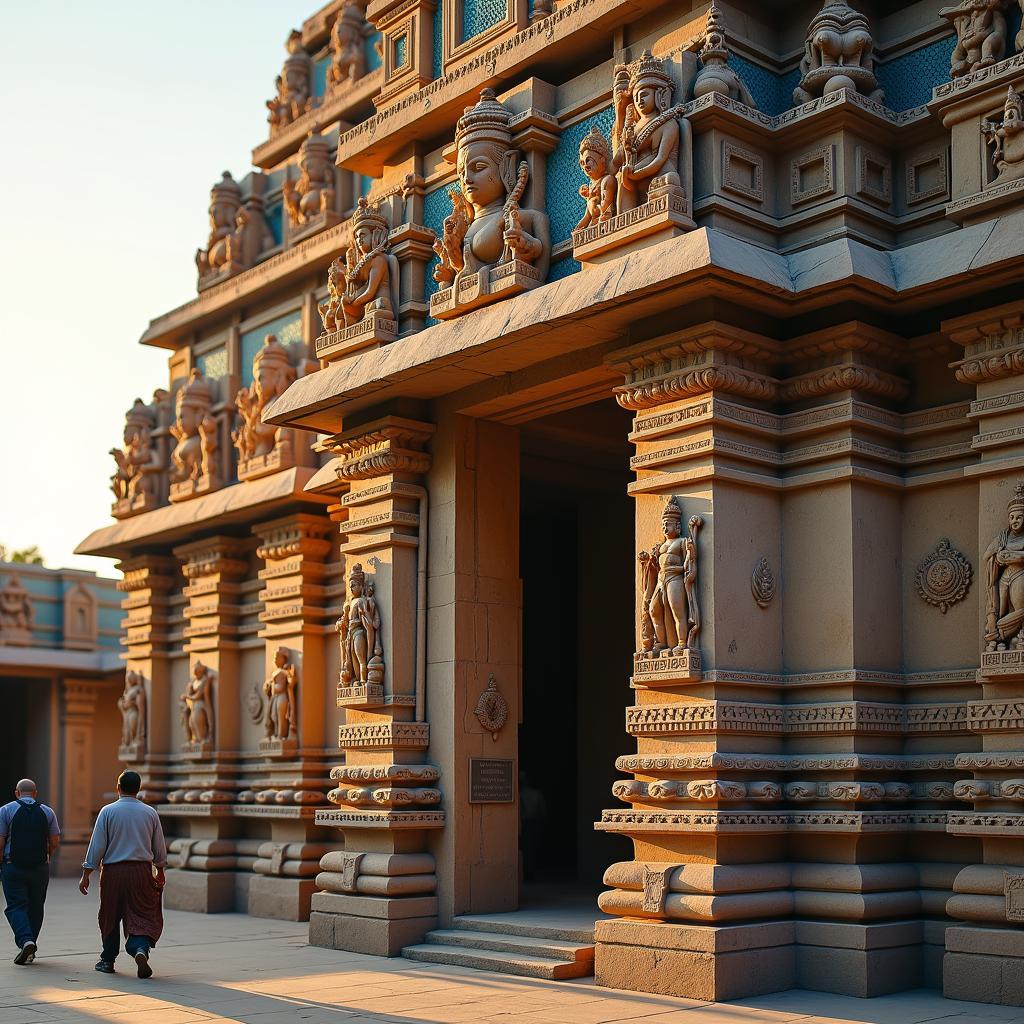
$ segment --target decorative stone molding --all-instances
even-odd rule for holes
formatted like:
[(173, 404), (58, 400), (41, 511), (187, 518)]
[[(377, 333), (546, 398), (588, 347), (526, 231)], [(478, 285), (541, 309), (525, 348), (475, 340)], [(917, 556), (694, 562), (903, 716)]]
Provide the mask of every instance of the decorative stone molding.
[[(692, 755), (629, 755), (618, 757), (615, 762), (616, 770), (633, 773), (678, 773), (709, 770), (736, 771), (934, 771), (974, 767), (973, 763), (960, 761), (982, 755), (923, 754), (919, 755), (850, 754), (777, 754), (712, 752)], [(1024, 767), (1024, 754), (1017, 755), (1021, 762), (1011, 767)]]
[(922, 599), (941, 610), (944, 615), (951, 606), (962, 600), (966, 595), (972, 579), (972, 566), (965, 556), (952, 546), (948, 538), (942, 538), (934, 550), (919, 563), (915, 576), (917, 590)]
[(440, 778), (440, 771), (436, 766), (424, 764), (356, 765), (345, 764), (331, 769), (330, 775), (331, 779), (350, 784), (362, 784), (374, 782), (385, 782), (391, 784), (406, 784), (421, 785), (437, 782)]
[(497, 688), (496, 676), (493, 672), (489, 674), (487, 686), (480, 696), (475, 707), (474, 714), (483, 729), (491, 734), (492, 740), (496, 742), (498, 738), (498, 734), (506, 722), (508, 711), (507, 703)]
[(343, 749), (371, 749), (381, 747), (392, 747), (396, 749), (426, 749), (429, 738), (429, 726), (423, 722), (410, 722), (393, 721), (388, 722), (348, 725), (339, 726), (339, 746)]
[(731, 141), (723, 141), (722, 146), (722, 189), (728, 191), (759, 204), (764, 202), (764, 157)]
[(775, 597), (777, 584), (766, 557), (762, 557), (758, 562), (751, 575), (751, 591), (756, 604), (762, 609), (767, 608)]
[(943, 146), (914, 156), (908, 157), (905, 170), (906, 200), (908, 207), (929, 201), (949, 197), (949, 147)]
[(790, 204), (796, 206), (835, 192), (835, 147), (830, 144), (804, 153), (790, 162)]
[(863, 146), (858, 146), (856, 152), (856, 193), (887, 207), (891, 204), (893, 196), (892, 187), (893, 164), (890, 158), (876, 151)]
[(334, 466), (338, 479), (348, 481), (370, 479), (390, 473), (423, 474), (430, 466), (430, 455), (422, 450), (434, 429), (418, 422), (389, 416), (348, 432), (326, 438), (321, 444), (322, 448), (340, 456), (340, 462)]

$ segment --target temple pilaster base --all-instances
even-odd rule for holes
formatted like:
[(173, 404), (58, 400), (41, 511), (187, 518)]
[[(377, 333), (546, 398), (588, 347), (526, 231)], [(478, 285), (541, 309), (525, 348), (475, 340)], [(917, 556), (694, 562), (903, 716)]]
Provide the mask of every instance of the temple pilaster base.
[(685, 998), (718, 1001), (743, 998), (792, 988), (795, 979), (794, 926), (791, 921), (773, 921), (723, 926), (622, 919), (598, 922), (595, 931), (595, 980), (599, 986), (642, 991)]
[(946, 929), (946, 949), (943, 965), (943, 993), (949, 998), (1007, 1005), (1024, 1005), (1024, 932), (1018, 929), (960, 926), (954, 926)]
[(256, 875), (251, 880), (248, 887), (247, 911), (251, 916), (272, 919), (292, 921), (304, 921), (310, 918), (311, 898), (316, 890), (315, 881), (311, 878), (291, 878)]
[(173, 868), (168, 868), (166, 872), (166, 884), (163, 897), (165, 909), (205, 913), (218, 913), (234, 911), (236, 907), (236, 871), (197, 871)]
[(318, 892), (313, 895), (309, 935), (310, 944), (322, 947), (391, 957), (400, 955), (402, 947), (420, 942), (426, 933), (437, 925), (437, 898), (432, 896), (403, 899), (392, 899), (325, 892)]

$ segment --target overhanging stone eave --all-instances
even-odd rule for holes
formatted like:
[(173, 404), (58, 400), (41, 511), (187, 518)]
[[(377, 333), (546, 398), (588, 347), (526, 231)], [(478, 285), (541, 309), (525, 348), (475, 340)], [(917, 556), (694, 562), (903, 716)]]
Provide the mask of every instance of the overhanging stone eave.
[(248, 523), (257, 515), (262, 519), (269, 519), (289, 506), (299, 503), (322, 504), (329, 500), (304, 489), (317, 470), (310, 467), (297, 467), (265, 477), (232, 485), (188, 501), (164, 506), (95, 530), (76, 547), (74, 553), (122, 559), (153, 545), (168, 545), (192, 538), (203, 528), (222, 530), (231, 526)]

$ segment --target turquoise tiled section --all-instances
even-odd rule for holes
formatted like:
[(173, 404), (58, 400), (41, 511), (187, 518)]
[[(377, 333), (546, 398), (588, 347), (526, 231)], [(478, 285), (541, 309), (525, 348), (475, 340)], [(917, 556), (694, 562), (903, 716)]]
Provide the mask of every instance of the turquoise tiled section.
[(203, 374), (208, 380), (215, 381), (227, 376), (228, 370), (227, 350), (223, 345), (197, 357), (196, 363)]
[(396, 69), (404, 66), (407, 60), (408, 38), (404, 35), (395, 40), (395, 50), (394, 65)]
[[(451, 202), (447, 192), (452, 185), (446, 185), (427, 193), (424, 197), (424, 208), (423, 221), (425, 226), (431, 229), (440, 237), (444, 219), (451, 213)], [(428, 265), (426, 271), (425, 301), (429, 302), (430, 297), (438, 290), (439, 286), (433, 279), (433, 271), (440, 261), (435, 254)], [(425, 325), (429, 326), (437, 322), (435, 319), (428, 317)]]
[(904, 111), (926, 104), (931, 98), (933, 88), (949, 80), (951, 54), (955, 45), (955, 37), (948, 36), (881, 64), (876, 64), (876, 79), (885, 92), (885, 106), (895, 111)]
[(327, 90), (327, 73), (330, 62), (330, 55), (328, 54), (315, 61), (313, 68), (313, 89), (315, 97), (322, 98)]
[(594, 126), (609, 139), (614, 121), (613, 109), (609, 106), (564, 130), (556, 147), (547, 157), (546, 210), (550, 221), (551, 239), (553, 245), (568, 239), (583, 213), (583, 201), (579, 198), (578, 190), (584, 179), (579, 167), (579, 144)]
[(793, 92), (799, 83), (800, 76), (799, 69), (793, 69), (783, 75), (779, 75), (764, 67), (735, 54), (731, 54), (728, 59), (728, 63), (739, 75), (751, 93), (757, 109), (771, 116), (776, 116), (793, 107)]
[(362, 175), (358, 175), (358, 180), (359, 196), (364, 197), (370, 196), (369, 195), (375, 180), (374, 178)]
[(1024, 22), (1024, 11), (1016, 7), (1011, 10), (1006, 12), (1008, 27), (1008, 47), (1006, 56), (1012, 55), (1015, 51), (1014, 41)]
[(443, 0), (438, 0), (433, 16), (432, 37), (432, 70), (434, 80), (442, 75), (443, 51), (443, 26), (444, 22), (443, 9)]
[(269, 204), (265, 207), (264, 216), (267, 224), (276, 244), (281, 244), (283, 237), (283, 204), (280, 200)]
[(462, 14), (462, 41), (467, 41), (495, 25), (504, 18), (507, 12), (507, 0), (462, 0), (463, 5)]
[(381, 39), (381, 34), (378, 32), (374, 32), (364, 41), (364, 50), (367, 70), (371, 71), (381, 66), (381, 57), (377, 51), (377, 47)]
[(240, 358), (242, 385), (248, 387), (253, 380), (252, 365), (256, 354), (263, 345), (265, 336), (269, 334), (276, 334), (279, 342), (287, 348), (302, 343), (301, 312), (295, 310), (242, 334), (240, 340)]
[[(120, 598), (115, 581), (80, 576), (64, 577), (61, 570), (35, 569), (30, 570), (22, 566), (4, 564), (3, 568), (12, 570), (29, 593), (32, 603), (33, 640), (37, 645), (47, 647), (61, 647), (64, 641), (64, 597), (80, 583), (100, 601), (111, 604), (111, 608), (98, 604), (97, 625), (99, 630), (113, 631), (113, 636), (98, 635), (98, 646), (108, 649), (118, 649), (120, 645), (120, 622), (123, 614), (119, 606)], [(6, 572), (0, 575), (0, 586), (10, 577)]]
[(559, 280), (570, 275), (575, 273), (581, 269), (581, 263), (572, 257), (566, 257), (551, 265), (548, 276), (548, 282)]

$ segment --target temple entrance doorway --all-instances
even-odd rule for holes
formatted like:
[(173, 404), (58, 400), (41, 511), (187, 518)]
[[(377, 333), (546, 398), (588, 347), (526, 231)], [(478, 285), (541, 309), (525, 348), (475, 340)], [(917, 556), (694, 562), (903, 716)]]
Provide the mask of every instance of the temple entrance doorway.
[[(4, 709), (4, 738), (0, 745), (0, 805), (13, 798), (13, 791), (18, 781), (25, 777), (32, 777), (42, 789), (46, 781), (42, 776), (45, 770), (45, 760), (38, 756), (38, 751), (30, 749), (29, 739), (33, 732), (30, 716), (30, 706), (34, 680), (2, 678), (0, 682), (0, 704)], [(53, 794), (46, 794), (43, 798), (50, 802), (54, 799)]]
[(579, 899), (592, 906), (607, 865), (631, 857), (631, 843), (620, 837), (593, 831), (602, 809), (614, 805), (615, 757), (625, 751), (624, 708), (632, 702), (629, 680), (633, 642), (635, 554), (632, 498), (627, 495), (630, 415), (607, 399), (531, 421), (521, 427), (520, 569), (523, 588), (522, 722), (519, 728), (521, 904)]

